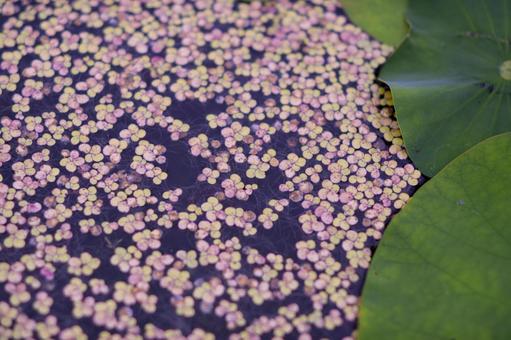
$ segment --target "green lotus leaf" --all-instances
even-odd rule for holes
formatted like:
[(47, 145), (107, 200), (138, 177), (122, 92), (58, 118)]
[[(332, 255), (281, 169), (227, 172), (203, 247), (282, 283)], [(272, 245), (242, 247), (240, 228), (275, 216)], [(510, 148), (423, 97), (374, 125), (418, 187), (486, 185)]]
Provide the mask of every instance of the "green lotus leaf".
[(342, 5), (349, 17), (354, 23), (379, 40), (391, 46), (397, 46), (403, 41), (408, 31), (408, 26), (405, 20), (405, 13), (408, 0), (342, 0)]
[(359, 330), (359, 339), (509, 339), (511, 332), (511, 288), (511, 133), (505, 133), (485, 140), (458, 157), (421, 188), (390, 224), (374, 256), (362, 294)]
[(383, 68), (380, 76), (391, 88), (398, 120), (409, 155), (423, 173), (431, 177), (458, 155), (479, 142), (491, 136), (511, 130), (511, 4), (509, 0), (410, 0), (407, 16), (411, 26), (410, 36), (400, 47)]

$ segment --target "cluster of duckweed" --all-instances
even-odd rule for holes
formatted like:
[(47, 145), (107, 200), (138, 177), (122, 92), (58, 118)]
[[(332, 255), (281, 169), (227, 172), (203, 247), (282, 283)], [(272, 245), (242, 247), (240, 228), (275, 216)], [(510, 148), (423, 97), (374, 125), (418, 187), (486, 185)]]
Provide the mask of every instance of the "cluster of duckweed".
[(412, 191), (421, 181), (421, 174), (410, 164), (391, 107), (390, 94), (375, 83), (375, 70), (391, 51), (348, 22), (337, 0), (242, 2), (230, 0), (134, 0), (24, 1), (1, 1), (0, 64), (0, 338), (121, 339), (219, 339), (298, 338), (302, 340), (324, 337), (349, 339), (354, 336), (361, 286), (374, 249), (390, 217), (407, 202)]

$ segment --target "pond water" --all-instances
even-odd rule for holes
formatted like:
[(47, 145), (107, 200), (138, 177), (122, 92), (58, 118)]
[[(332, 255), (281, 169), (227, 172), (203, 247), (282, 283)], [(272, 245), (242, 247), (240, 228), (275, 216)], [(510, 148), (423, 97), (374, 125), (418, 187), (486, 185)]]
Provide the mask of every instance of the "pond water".
[(390, 94), (375, 81), (375, 72), (391, 51), (350, 23), (337, 1), (272, 1), (247, 3), (228, 1), (94, 1), (8, 2), (1, 4), (0, 69), (1, 134), (0, 139), (0, 335), (17, 338), (93, 338), (163, 339), (352, 338), (356, 331), (359, 297), (371, 256), (390, 218), (400, 209), (423, 180), (408, 158), (393, 112)]

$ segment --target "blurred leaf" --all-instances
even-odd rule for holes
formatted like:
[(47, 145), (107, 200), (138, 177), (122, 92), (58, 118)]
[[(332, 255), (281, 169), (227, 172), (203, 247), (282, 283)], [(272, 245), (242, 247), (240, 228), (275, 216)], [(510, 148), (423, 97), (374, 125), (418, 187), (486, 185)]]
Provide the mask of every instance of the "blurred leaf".
[(405, 21), (405, 11), (408, 0), (342, 0), (342, 4), (349, 17), (354, 23), (379, 40), (389, 45), (396, 46), (402, 42), (408, 31), (408, 26)]

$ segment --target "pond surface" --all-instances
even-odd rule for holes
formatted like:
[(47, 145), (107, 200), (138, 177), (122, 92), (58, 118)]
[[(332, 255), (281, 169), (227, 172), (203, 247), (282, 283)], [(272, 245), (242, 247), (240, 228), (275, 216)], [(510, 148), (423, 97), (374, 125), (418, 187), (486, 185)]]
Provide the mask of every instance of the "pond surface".
[(375, 82), (375, 72), (391, 51), (351, 24), (336, 1), (273, 1), (248, 3), (227, 1), (94, 1), (8, 2), (1, 6), (0, 123), (0, 334), (8, 338), (124, 338), (171, 339), (351, 338), (355, 332), (360, 292), (372, 254), (389, 220), (405, 203), (423, 179), (408, 159), (392, 108), (390, 93)]

